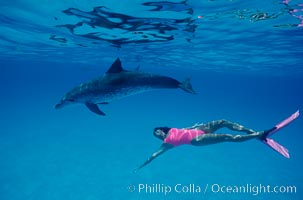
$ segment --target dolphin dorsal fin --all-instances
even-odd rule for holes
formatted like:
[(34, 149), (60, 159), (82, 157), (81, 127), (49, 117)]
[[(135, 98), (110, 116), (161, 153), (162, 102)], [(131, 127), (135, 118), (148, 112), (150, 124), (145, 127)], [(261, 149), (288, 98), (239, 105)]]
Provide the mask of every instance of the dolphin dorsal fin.
[(140, 65), (138, 65), (135, 69), (135, 71), (140, 71)]
[(122, 67), (121, 62), (119, 58), (117, 58), (113, 64), (111, 66), (106, 73), (119, 73), (125, 71)]

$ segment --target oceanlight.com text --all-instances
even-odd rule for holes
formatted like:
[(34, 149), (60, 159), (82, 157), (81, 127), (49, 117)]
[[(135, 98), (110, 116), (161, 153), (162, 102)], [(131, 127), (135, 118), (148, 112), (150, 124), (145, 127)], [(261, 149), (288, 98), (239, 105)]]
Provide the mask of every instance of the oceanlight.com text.
[[(282, 186), (284, 185), (277, 186), (265, 185), (261, 184), (257, 185), (250, 184), (240, 185), (229, 185), (211, 184), (209, 190), (213, 193), (233, 194), (238, 193), (246, 193), (254, 195), (258, 195), (262, 193), (273, 193), (277, 194), (282, 193), (295, 193), (298, 191), (297, 190), (296, 186)], [(208, 191), (208, 184), (206, 190)]]

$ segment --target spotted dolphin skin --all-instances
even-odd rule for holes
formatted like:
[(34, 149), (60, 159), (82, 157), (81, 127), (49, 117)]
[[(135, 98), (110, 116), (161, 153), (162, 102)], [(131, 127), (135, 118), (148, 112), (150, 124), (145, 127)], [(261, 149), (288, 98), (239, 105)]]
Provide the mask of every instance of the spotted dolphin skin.
[(182, 82), (180, 82), (175, 79), (165, 76), (164, 76), (136, 71), (128, 71), (123, 69), (119, 58), (118, 57), (108, 70), (103, 76), (97, 78), (81, 84), (77, 86), (67, 93), (55, 107), (57, 109), (61, 108), (67, 105), (77, 103), (82, 103), (86, 105), (88, 109), (95, 113), (99, 115), (105, 115), (105, 113), (100, 110), (98, 105), (103, 104), (108, 104), (108, 102), (125, 97), (131, 95), (147, 91), (154, 89), (159, 89), (163, 88), (172, 89), (180, 88), (186, 92), (193, 94), (196, 94), (190, 83), (190, 79), (186, 79)]

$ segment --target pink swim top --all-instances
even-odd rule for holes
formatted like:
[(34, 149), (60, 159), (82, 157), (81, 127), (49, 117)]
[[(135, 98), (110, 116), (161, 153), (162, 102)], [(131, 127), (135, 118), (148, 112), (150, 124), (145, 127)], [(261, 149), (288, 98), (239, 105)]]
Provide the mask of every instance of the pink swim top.
[(168, 143), (174, 145), (172, 146), (177, 146), (185, 144), (190, 144), (192, 140), (193, 139), (198, 136), (204, 134), (205, 134), (205, 132), (201, 130), (193, 129), (184, 129), (170, 128), (168, 136), (164, 139), (164, 143)]

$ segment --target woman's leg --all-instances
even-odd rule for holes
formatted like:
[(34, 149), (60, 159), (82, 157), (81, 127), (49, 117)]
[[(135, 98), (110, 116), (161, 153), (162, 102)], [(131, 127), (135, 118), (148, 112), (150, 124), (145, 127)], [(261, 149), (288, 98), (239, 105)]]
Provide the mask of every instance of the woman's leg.
[(212, 121), (208, 123), (204, 124), (198, 124), (193, 126), (192, 128), (196, 128), (204, 131), (207, 133), (212, 133), (221, 128), (227, 128), (234, 131), (245, 132), (248, 134), (249, 134), (255, 133), (255, 131), (247, 128), (242, 125), (236, 123), (223, 119), (222, 120), (218, 120)]
[(261, 137), (263, 134), (263, 132), (255, 132), (250, 134), (244, 135), (240, 135), (222, 134), (215, 134), (211, 133), (205, 134), (198, 136), (192, 140), (191, 144), (198, 146), (208, 145), (213, 144), (224, 142), (242, 142), (253, 139), (257, 139)]

